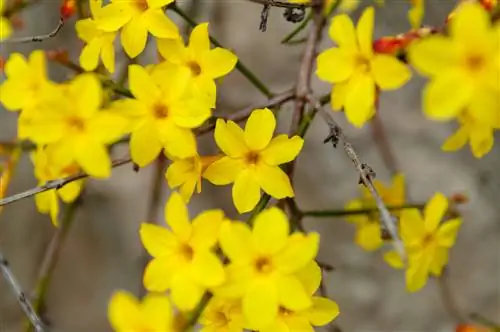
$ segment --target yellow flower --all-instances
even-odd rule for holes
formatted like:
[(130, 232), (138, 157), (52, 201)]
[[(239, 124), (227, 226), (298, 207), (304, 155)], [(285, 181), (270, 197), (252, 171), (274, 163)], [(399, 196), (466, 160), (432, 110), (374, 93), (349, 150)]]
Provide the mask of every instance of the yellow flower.
[(430, 118), (436, 120), (448, 120), (456, 117), (467, 108), (477, 120), (487, 123), (498, 121), (498, 100), (500, 93), (500, 82), (498, 78), (500, 74), (500, 24), (491, 25), (490, 17), (487, 12), (480, 4), (472, 2), (462, 4), (449, 23), (449, 36), (433, 35), (411, 44), (409, 51), (409, 61), (420, 73), (431, 78), (424, 91), (423, 98), (424, 113)]
[(102, 0), (90, 0), (90, 9), (93, 18), (89, 18), (77, 21), (75, 25), (75, 28), (79, 38), (83, 40), (86, 44), (82, 50), (79, 60), (82, 67), (88, 71), (92, 71), (96, 69), (99, 61), (99, 57), (101, 57), (104, 65), (109, 72), (113, 74), (115, 67), (115, 52), (113, 44), (116, 36), (116, 32), (107, 32), (99, 28), (96, 22), (96, 18), (99, 16), (102, 5)]
[(155, 67), (150, 74), (142, 67), (138, 65), (130, 65), (129, 70), (129, 78), (130, 90), (136, 99), (125, 99), (115, 102), (113, 108), (125, 112), (130, 116), (135, 124), (131, 136), (130, 147), (132, 160), (142, 167), (153, 161), (160, 153), (163, 148), (172, 156), (179, 158), (188, 158), (197, 154), (195, 137), (191, 129), (199, 126), (211, 116), (211, 110), (205, 98), (192, 94), (188, 88), (189, 72), (184, 68), (175, 65)]
[(220, 158), (219, 156), (213, 156), (201, 157), (196, 154), (195, 156), (182, 159), (173, 157), (173, 162), (168, 168), (165, 175), (170, 188), (173, 189), (180, 187), (180, 193), (184, 200), (188, 203), (196, 188), (196, 193), (201, 193), (201, 186), (202, 174), (209, 165)]
[(337, 111), (344, 108), (348, 121), (356, 127), (360, 127), (374, 115), (377, 86), (381, 90), (393, 90), (401, 87), (410, 79), (411, 73), (407, 67), (393, 56), (374, 53), (372, 45), (374, 18), (374, 11), (373, 7), (368, 7), (363, 13), (355, 30), (352, 20), (344, 13), (333, 18), (329, 31), (330, 38), (337, 43), (338, 47), (331, 48), (321, 53), (317, 59), (317, 69), (316, 73), (320, 79), (335, 84), (332, 90), (331, 103), (333, 110)]
[(203, 326), (200, 332), (242, 332), (244, 328), (244, 320), (241, 305), (241, 300), (237, 299), (230, 299), (218, 297), (213, 297), (209, 302), (202, 315), (199, 322)]
[[(441, 193), (436, 193), (430, 201), (425, 206), (423, 217), (418, 209), (407, 209), (402, 211), (400, 221), (400, 228), (401, 236), (408, 254), (408, 266), (406, 270), (406, 282), (407, 288), (411, 293), (420, 290), (426, 283), (430, 272), (433, 276), (440, 276), (442, 271), (448, 260), (449, 250), (455, 243), (458, 231), (462, 223), (460, 218), (453, 219), (440, 224), (448, 209), (448, 199)], [(396, 268), (403, 268), (403, 264), (398, 253), (394, 251), (389, 251), (384, 257), (388, 264)]]
[(314, 327), (326, 325), (338, 316), (339, 312), (339, 307), (335, 302), (327, 298), (312, 295), (319, 289), (321, 278), (321, 270), (315, 261), (311, 261), (306, 267), (299, 271), (297, 275), (309, 294), (311, 295), (312, 305), (304, 310), (293, 311), (282, 307), (279, 308), (278, 315), (275, 321), (258, 331), (262, 332), (289, 331), (305, 332), (308, 331), (312, 332), (315, 331)]
[(150, 291), (163, 292), (170, 289), (173, 302), (183, 311), (191, 310), (198, 304), (204, 293), (208, 289), (219, 286), (224, 282), (225, 276), (223, 266), (213, 249), (217, 242), (220, 227), (224, 220), (224, 216), (222, 210), (211, 210), (201, 213), (190, 223), (186, 206), (181, 196), (173, 191), (165, 207), (165, 218), (171, 230), (155, 225), (147, 223), (142, 224), (140, 230), (141, 240), (146, 250), (154, 258), (147, 266), (144, 273), (144, 287)]
[[(346, 219), (355, 224), (357, 228), (355, 237), (355, 241), (363, 250), (372, 251), (379, 249), (383, 245), (383, 241), (381, 237), (381, 231), (380, 218), (378, 212), (366, 214), (352, 215)], [(390, 188), (378, 180), (374, 180), (374, 184), (382, 199), (387, 206), (402, 206), (405, 202), (405, 182), (403, 174), (398, 174), (393, 177)], [(362, 187), (362, 198), (348, 202), (345, 208), (349, 210), (371, 209), (376, 208), (375, 200), (366, 187)], [(398, 215), (397, 210), (394, 215)]]
[(97, 22), (98, 27), (103, 30), (109, 32), (114, 32), (122, 28), (121, 35), (121, 42), (125, 51), (129, 57), (134, 58), (140, 54), (145, 48), (149, 31), (154, 37), (161, 38), (177, 39), (180, 38), (178, 28), (168, 17), (164, 12), (163, 8), (175, 0), (111, 0), (111, 4), (104, 7), (100, 12)]
[(14, 111), (22, 109), (24, 114), (23, 117), (30, 116), (34, 112), (41, 102), (54, 93), (55, 88), (55, 84), (48, 80), (46, 70), (46, 60), (44, 52), (40, 50), (36, 50), (31, 53), (28, 60), (22, 54), (14, 53), (10, 55), (5, 65), (5, 73), (7, 78), (0, 87), (0, 100), (7, 110)]
[(469, 140), (469, 144), (474, 157), (481, 158), (485, 155), (492, 149), (494, 142), (494, 129), (500, 128), (500, 126), (498, 125), (483, 123), (476, 120), (467, 112), (463, 112), (458, 118), (461, 127), (451, 136), (444, 143), (441, 148), (444, 151), (455, 151), (461, 149)]
[(110, 299), (108, 307), (108, 317), (114, 331), (119, 332), (143, 332), (147, 331), (156, 332), (175, 332), (174, 326), (173, 309), (169, 299), (166, 295), (154, 294), (147, 294), (141, 302), (133, 295), (126, 291), (116, 291)]
[(227, 282), (221, 287), (214, 290), (215, 294), (224, 297), (242, 299), (242, 309), (246, 322), (257, 329), (271, 324), (277, 317), (280, 307), (295, 311), (307, 309), (313, 304), (307, 290), (295, 274), (311, 262), (318, 252), (319, 236), (316, 232), (308, 234), (298, 233), (289, 234), (289, 223), (285, 214), (277, 208), (273, 207), (260, 213), (255, 220), (252, 231), (247, 224), (240, 222), (222, 224), (219, 240), (220, 245), (225, 255), (229, 258), (230, 262), (226, 269), (227, 275)]
[(6, 18), (2, 16), (5, 6), (5, 0), (0, 0), (0, 41), (4, 40), (8, 38), (9, 38), (12, 33), (12, 27), (10, 21)]
[(412, 5), (411, 9), (408, 12), (408, 18), (413, 29), (417, 29), (421, 27), (421, 23), (424, 15), (425, 9), (425, 0), (410, 0), (410, 1)]
[(208, 95), (211, 99), (212, 103), (211, 107), (215, 107), (216, 87), (214, 80), (228, 74), (235, 66), (238, 59), (233, 53), (226, 49), (218, 47), (211, 50), (208, 29), (208, 23), (203, 23), (196, 26), (191, 33), (188, 46), (184, 46), (183, 40), (163, 39), (158, 40), (158, 48), (160, 53), (168, 62), (186, 67), (191, 72), (191, 82), (200, 90)]
[(247, 212), (253, 209), (259, 200), (261, 187), (268, 194), (275, 198), (293, 197), (294, 193), (288, 177), (279, 166), (296, 158), (303, 145), (303, 139), (297, 135), (289, 139), (286, 134), (272, 138), (276, 125), (274, 114), (268, 109), (259, 109), (253, 111), (248, 120), (244, 132), (238, 125), (231, 121), (217, 120), (214, 136), (218, 146), (226, 155), (208, 167), (203, 176), (211, 182), (217, 185), (225, 185), (233, 182), (232, 195), (235, 206), (240, 213)]
[(87, 173), (91, 176), (102, 178), (109, 177), (111, 169), (111, 163), (106, 146), (115, 141), (124, 134), (125, 120), (119, 116), (110, 112), (100, 110), (102, 99), (102, 89), (99, 81), (94, 74), (87, 73), (78, 76), (68, 84), (59, 88), (59, 91), (43, 104), (43, 116), (36, 117), (26, 124), (25, 132), (29, 138), (39, 145), (49, 144), (53, 154), (54, 163), (62, 167), (71, 165), (75, 162)]
[[(35, 198), (36, 205), (39, 212), (45, 214), (49, 214), (53, 223), (57, 228), (58, 224), (59, 204), (59, 197), (66, 203), (73, 202), (79, 195), (83, 184), (83, 180), (78, 180), (69, 183), (60, 189), (47, 191), (36, 195)], [(31, 159), (34, 165), (34, 172), (39, 185), (44, 185), (49, 181), (73, 175), (77, 173), (80, 169), (75, 165), (63, 167), (54, 163), (51, 157), (50, 148), (39, 148), (37, 151), (31, 154)]]

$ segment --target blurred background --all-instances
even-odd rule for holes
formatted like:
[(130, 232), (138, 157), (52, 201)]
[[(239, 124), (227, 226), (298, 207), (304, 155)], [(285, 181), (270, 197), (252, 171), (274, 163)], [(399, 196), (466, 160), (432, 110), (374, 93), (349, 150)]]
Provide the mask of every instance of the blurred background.
[[(456, 129), (456, 125), (431, 122), (424, 118), (420, 103), (423, 81), (416, 76), (403, 89), (382, 95), (379, 115), (399, 170), (406, 176), (409, 202), (426, 202), (437, 190), (449, 195), (458, 192), (465, 193), (471, 201), (459, 208), (465, 220), (456, 245), (451, 252), (447, 286), (460, 313), (466, 316), (473, 312), (498, 320), (500, 315), (500, 149), (498, 145), (482, 160), (473, 159), (468, 147), (457, 153), (445, 153), (440, 150), (441, 143)], [(44, 317), (56, 330), (73, 332), (108, 331), (107, 302), (114, 289), (126, 289), (138, 294), (142, 280), (142, 251), (138, 234), (139, 225), (148, 218), (163, 224), (163, 207), (170, 191), (161, 175), (162, 194), (157, 208), (150, 212), (153, 185), (157, 180), (155, 165), (135, 172), (128, 165), (115, 169), (111, 178), (105, 181), (90, 180), (72, 225), (62, 246), (57, 266), (49, 286)], [(381, 252), (367, 253), (354, 243), (354, 226), (340, 218), (305, 219), (306, 229), (321, 232), (320, 260), (333, 266), (334, 270), (325, 276), (327, 294), (340, 305), (341, 314), (334, 324), (343, 331), (390, 331), (413, 332), (454, 331), (456, 324), (437, 281), (431, 279), (422, 291), (412, 294), (406, 292), (403, 272), (391, 269), (382, 259)], [(195, 0), (194, 11), (190, 0), (182, 0), (179, 5), (192, 11), (198, 21), (209, 21), (211, 33), (226, 47), (232, 49), (247, 66), (277, 93), (293, 87), (296, 78), (303, 46), (283, 46), (279, 41), (296, 27), (283, 19), (283, 9), (271, 8), (267, 32), (258, 31), (262, 6), (243, 0)], [(319, 116), (314, 121), (298, 161), (294, 179), (297, 202), (302, 209), (341, 209), (345, 203), (359, 195), (358, 176), (346, 154), (322, 143), (329, 131)], [(54, 232), (49, 217), (39, 214), (32, 198), (6, 206), (0, 215), (0, 246), (25, 291), (32, 293), (43, 257)], [(235, 70), (219, 84), (217, 112), (226, 114), (266, 99)], [(389, 183), (391, 173), (382, 158), (371, 125), (356, 129), (346, 123), (341, 113), (335, 115), (362, 158), (376, 170), (378, 179)], [(51, 31), (58, 22), (60, 0), (41, 0), (20, 14), (24, 27), (15, 36), (33, 35)], [(39, 43), (1, 46), (0, 55), (5, 58), (14, 51), (27, 54), (34, 49), (66, 48), (76, 62), (82, 44), (75, 36), (73, 17), (55, 38)], [(410, 1), (387, 1), (385, 7), (377, 9), (375, 38), (406, 32), (409, 28), (406, 16)], [(193, 198), (190, 205), (192, 215), (209, 208), (223, 208), (231, 218), (239, 218), (231, 202), (230, 187), (215, 187), (205, 181), (202, 194)], [(11, 291), (0, 277), (0, 332), (20, 331), (24, 326), (25, 319)], [(8, 194), (20, 192), (36, 185), (29, 157), (24, 155)], [(454, 4), (453, 0), (428, 0), (425, 24), (441, 24)], [(16, 114), (1, 110), (0, 115), (0, 141), (11, 141), (16, 135)], [(278, 132), (288, 132), (293, 104), (286, 104), (280, 113)], [(73, 72), (56, 64), (50, 64), (50, 78), (59, 81), (70, 78)], [(152, 46), (137, 60), (144, 65), (156, 61), (156, 49)], [(216, 150), (210, 134), (199, 140), (203, 152), (212, 153)], [(329, 86), (313, 78), (314, 95), (320, 96), (329, 91)], [(123, 146), (113, 151), (116, 157), (127, 155), (127, 148)], [(121, 72), (128, 62), (121, 54), (117, 67)], [(189, 31), (175, 14), (169, 16), (179, 23), (182, 31)], [(325, 35), (321, 48), (331, 47), (332, 43)], [(357, 19), (359, 10), (351, 15)]]

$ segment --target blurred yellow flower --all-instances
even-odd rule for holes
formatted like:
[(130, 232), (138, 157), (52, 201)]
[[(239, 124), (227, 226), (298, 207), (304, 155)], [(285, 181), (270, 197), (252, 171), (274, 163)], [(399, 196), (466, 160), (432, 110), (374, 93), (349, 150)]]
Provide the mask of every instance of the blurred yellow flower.
[[(383, 245), (383, 241), (381, 237), (381, 227), (379, 213), (375, 212), (349, 216), (347, 220), (355, 224), (357, 229), (355, 237), (355, 242), (366, 251), (373, 251), (378, 249)], [(376, 188), (382, 199), (387, 206), (402, 206), (405, 202), (405, 180), (403, 174), (397, 174), (392, 177), (392, 186), (387, 186), (377, 179), (373, 181)], [(345, 208), (347, 210), (375, 209), (376, 205), (374, 200), (367, 188), (362, 186), (362, 198), (348, 202)], [(399, 216), (399, 211), (395, 211), (394, 215)]]
[(417, 29), (421, 27), (422, 20), (425, 12), (425, 0), (410, 0), (412, 6), (408, 12), (408, 18), (411, 25), (413, 29)]
[(330, 38), (337, 43), (338, 47), (328, 49), (319, 54), (317, 61), (317, 75), (321, 80), (335, 84), (332, 90), (331, 103), (333, 110), (338, 111), (344, 109), (348, 121), (356, 127), (361, 127), (374, 115), (377, 90), (393, 90), (401, 87), (411, 78), (411, 73), (406, 65), (393, 56), (374, 53), (372, 43), (374, 20), (374, 7), (368, 7), (363, 13), (355, 30), (352, 20), (347, 14), (338, 15), (333, 18), (329, 31)]
[(224, 213), (220, 210), (209, 210), (199, 214), (190, 224), (187, 208), (180, 194), (173, 191), (165, 207), (165, 219), (171, 230), (153, 224), (143, 223), (140, 229), (140, 237), (145, 248), (153, 258), (144, 271), (144, 285), (147, 290), (155, 292), (163, 292), (170, 289), (173, 302), (182, 311), (192, 310), (199, 302), (207, 289), (219, 286), (225, 281), (225, 275), (222, 263), (214, 251), (220, 228), (224, 220)]
[(7, 18), (3, 17), (3, 15), (5, 8), (5, 0), (0, 0), (0, 41), (2, 41), (8, 38), (9, 38), (12, 33), (12, 27), (10, 22)]
[[(429, 273), (435, 276), (440, 276), (444, 266), (448, 263), (449, 249), (455, 244), (458, 231), (462, 223), (461, 218), (455, 218), (442, 223), (441, 222), (448, 209), (448, 199), (441, 193), (436, 193), (426, 205), (424, 211), (423, 217), (418, 209), (407, 209), (402, 211), (400, 221), (400, 231), (408, 256), (408, 265), (406, 268), (406, 282), (407, 288), (411, 293), (420, 290), (426, 283), (428, 279)], [(395, 268), (403, 268), (404, 266), (399, 255), (396, 251), (389, 251), (384, 257), (388, 264)]]
[(225, 284), (214, 290), (215, 295), (229, 298), (242, 299), (242, 308), (245, 320), (254, 329), (260, 329), (270, 324), (277, 319), (280, 307), (295, 311), (304, 310), (312, 306), (312, 300), (308, 291), (295, 274), (310, 263), (317, 255), (319, 243), (319, 235), (315, 233), (304, 234), (300, 233), (290, 234), (289, 223), (285, 213), (277, 208), (273, 207), (260, 213), (256, 218), (252, 230), (247, 224), (240, 222), (226, 223), (222, 225), (219, 239), (220, 247), (231, 262), (226, 268), (227, 280)]
[(202, 327), (200, 332), (242, 332), (244, 329), (244, 321), (241, 304), (241, 300), (237, 299), (230, 299), (218, 297), (212, 297), (202, 314), (199, 321)]
[(169, 299), (166, 295), (154, 294), (147, 294), (141, 302), (133, 295), (126, 291), (117, 291), (112, 296), (108, 305), (108, 317), (113, 330), (117, 332), (142, 332), (146, 331), (157, 332), (173, 332), (177, 331), (174, 327), (173, 309)]
[(247, 121), (244, 132), (234, 121), (217, 120), (214, 136), (218, 146), (226, 155), (219, 160), (211, 164), (202, 175), (211, 182), (217, 185), (223, 185), (234, 183), (232, 190), (232, 195), (235, 206), (240, 213), (248, 212), (254, 208), (260, 197), (261, 188), (272, 197), (279, 199), (287, 197), (293, 197), (294, 193), (289, 178), (279, 165), (289, 162), (297, 157), (303, 145), (303, 138), (296, 136), (289, 138), (285, 135), (273, 136), (276, 125), (276, 120), (272, 111), (266, 108), (254, 110)]

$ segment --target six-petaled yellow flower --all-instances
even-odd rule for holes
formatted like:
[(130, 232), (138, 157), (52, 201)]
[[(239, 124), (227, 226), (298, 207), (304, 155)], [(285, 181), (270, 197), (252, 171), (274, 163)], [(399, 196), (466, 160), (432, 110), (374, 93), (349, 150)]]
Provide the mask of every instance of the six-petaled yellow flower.
[(407, 67), (395, 57), (383, 54), (374, 53), (372, 43), (374, 20), (374, 11), (373, 7), (368, 7), (363, 13), (359, 21), (356, 30), (351, 19), (344, 13), (333, 18), (329, 31), (330, 38), (337, 43), (338, 47), (331, 48), (321, 53), (317, 59), (317, 74), (320, 79), (335, 84), (332, 90), (331, 99), (332, 108), (337, 111), (343, 109), (349, 122), (358, 128), (362, 126), (375, 114), (375, 104), (377, 92), (377, 88), (381, 90), (392, 90), (400, 88), (410, 79), (411, 73)]
[(208, 289), (219, 286), (225, 281), (225, 275), (222, 263), (213, 250), (217, 242), (220, 228), (224, 221), (224, 213), (220, 210), (211, 210), (201, 213), (190, 224), (187, 208), (180, 194), (173, 192), (165, 207), (165, 218), (171, 230), (147, 223), (141, 225), (140, 234), (142, 243), (153, 259), (147, 266), (144, 273), (144, 287), (150, 291), (159, 292), (170, 290), (173, 302), (183, 311), (194, 309), (201, 299), (204, 293)]
[[(350, 216), (346, 219), (355, 224), (357, 228), (355, 237), (355, 241), (359, 246), (368, 251), (373, 251), (378, 249), (383, 245), (383, 241), (381, 237), (381, 229), (379, 213), (375, 211), (376, 207), (374, 199), (367, 188), (362, 186), (362, 198), (350, 201), (346, 206), (346, 210), (353, 210), (374, 209), (373, 213), (365, 213)], [(403, 174), (398, 174), (393, 177), (391, 187), (387, 186), (377, 179), (373, 181), (376, 188), (382, 199), (387, 206), (402, 206), (405, 202), (405, 183)], [(398, 211), (394, 211), (394, 215), (399, 216)]]
[(312, 304), (310, 294), (295, 274), (310, 263), (318, 253), (319, 235), (313, 232), (308, 234), (298, 233), (289, 234), (289, 223), (283, 211), (273, 207), (260, 213), (256, 218), (252, 230), (248, 225), (241, 222), (227, 223), (223, 224), (220, 231), (219, 243), (225, 255), (229, 258), (230, 262), (226, 269), (227, 275), (227, 281), (222, 287), (215, 289), (215, 294), (224, 297), (242, 299), (242, 308), (245, 319), (256, 329), (262, 328), (270, 324), (277, 318), (280, 307), (295, 311), (308, 309)]
[(303, 145), (303, 139), (297, 135), (289, 139), (286, 134), (272, 138), (276, 125), (274, 114), (268, 109), (259, 109), (252, 112), (246, 124), (244, 132), (236, 123), (231, 121), (217, 120), (214, 136), (218, 146), (227, 155), (209, 166), (203, 176), (216, 185), (225, 185), (233, 182), (232, 195), (235, 206), (240, 213), (247, 212), (254, 208), (260, 197), (261, 189), (272, 197), (279, 199), (295, 196), (287, 174), (278, 166), (296, 158)]
[(174, 332), (178, 330), (175, 327), (173, 309), (169, 299), (166, 295), (154, 294), (148, 294), (140, 301), (133, 295), (126, 291), (117, 291), (112, 296), (108, 305), (108, 316), (112, 329), (117, 332)]
[[(425, 285), (428, 279), (429, 274), (439, 277), (448, 261), (449, 253), (450, 249), (455, 243), (458, 231), (462, 223), (461, 219), (457, 218), (441, 223), (441, 221), (447, 212), (448, 208), (448, 200), (442, 193), (436, 193), (430, 201), (426, 204), (423, 217), (418, 209), (406, 209), (401, 212), (400, 225), (400, 231), (408, 256), (408, 265), (406, 269), (406, 281), (407, 289), (411, 292), (417, 291)], [(391, 251), (385, 254), (385, 260), (392, 266), (396, 268), (403, 268), (404, 266), (397, 252)]]
[(115, 67), (115, 52), (113, 44), (116, 36), (116, 31), (108, 32), (99, 28), (96, 22), (96, 18), (99, 16), (102, 5), (102, 0), (90, 0), (90, 10), (93, 18), (88, 18), (77, 21), (75, 25), (75, 28), (79, 38), (83, 40), (86, 44), (82, 50), (79, 58), (80, 64), (86, 71), (92, 71), (97, 68), (99, 61), (100, 56), (104, 65), (109, 72), (113, 74)]
[(121, 42), (127, 55), (134, 58), (140, 54), (145, 48), (149, 31), (154, 37), (174, 39), (180, 38), (178, 28), (165, 14), (163, 8), (175, 0), (111, 0), (111, 3), (103, 8), (100, 12), (97, 22), (98, 27), (103, 30), (109, 32), (115, 32), (122, 28), (121, 33)]
[(188, 46), (184, 46), (182, 40), (167, 39), (158, 41), (158, 47), (161, 55), (170, 63), (186, 67), (190, 71), (192, 84), (202, 93), (206, 93), (209, 97), (213, 106), (215, 106), (216, 90), (216, 86), (214, 80), (228, 74), (235, 66), (238, 59), (233, 53), (226, 49), (218, 47), (214, 49), (210, 49), (210, 43), (208, 31), (208, 23), (203, 23), (196, 26), (191, 33)]

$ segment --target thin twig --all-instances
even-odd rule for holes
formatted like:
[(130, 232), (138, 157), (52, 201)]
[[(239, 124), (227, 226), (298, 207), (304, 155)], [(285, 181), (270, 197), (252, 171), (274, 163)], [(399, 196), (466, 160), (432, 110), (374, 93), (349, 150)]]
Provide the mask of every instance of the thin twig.
[(301, 8), (310, 7), (311, 5), (307, 3), (293, 3), (281, 1), (269, 0), (247, 0), (251, 2), (252, 2), (266, 6), (280, 7), (283, 8)]
[(450, 316), (456, 324), (466, 323), (467, 319), (461, 312), (456, 302), (449, 284), (449, 278), (448, 269), (445, 267), (443, 270), (441, 275), (438, 279), (439, 286), (441, 298), (444, 306), (446, 310)]
[(393, 175), (397, 173), (399, 169), (397, 161), (393, 152), (389, 141), (387, 135), (381, 116), (380, 112), (379, 101), (377, 97), (376, 107), (376, 111), (374, 116), (371, 122), (372, 134), (374, 138), (377, 147), (381, 155), (385, 165), (390, 171)]
[(26, 296), (17, 280), (11, 270), (8, 262), (0, 250), (0, 271), (2, 275), (13, 291), (22, 309), (28, 318), (35, 329), (36, 332), (42, 332), (46, 331), (45, 325), (36, 313), (32, 305)]
[(365, 163), (362, 163), (357, 153), (354, 149), (352, 145), (348, 142), (343, 130), (340, 126), (333, 118), (330, 112), (324, 109), (319, 101), (311, 95), (307, 95), (307, 99), (320, 113), (329, 127), (330, 131), (330, 134), (324, 142), (332, 141), (334, 148), (341, 140), (343, 149), (354, 165), (360, 176), (359, 181), (367, 188), (374, 199), (379, 212), (383, 227), (382, 231), (387, 231), (392, 239), (391, 243), (399, 254), (403, 261), (406, 261), (406, 255), (404, 246), (398, 234), (394, 218), (391, 215), (385, 204), (374, 185), (372, 181), (374, 174), (373, 170)]
[(4, 40), (4, 41), (0, 43), (6, 44), (23, 43), (37, 42), (41, 42), (47, 39), (53, 38), (57, 35), (64, 25), (64, 19), (61, 17), (59, 20), (58, 24), (55, 29), (54, 29), (49, 33), (40, 35), (23, 37)]
[[(358, 215), (371, 214), (380, 210), (376, 207), (369, 208), (346, 210), (347, 209), (339, 210), (310, 210), (302, 212), (304, 217), (315, 217), (319, 218), (326, 217), (342, 217), (354, 215)], [(407, 204), (399, 206), (387, 206), (388, 211), (399, 211), (405, 209), (410, 209), (414, 208), (419, 209), (423, 209), (426, 204)]]

